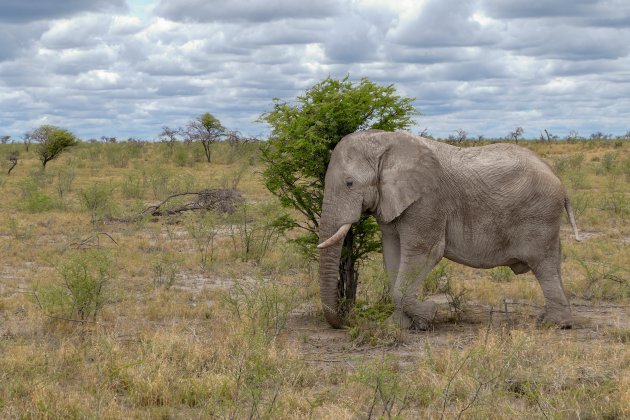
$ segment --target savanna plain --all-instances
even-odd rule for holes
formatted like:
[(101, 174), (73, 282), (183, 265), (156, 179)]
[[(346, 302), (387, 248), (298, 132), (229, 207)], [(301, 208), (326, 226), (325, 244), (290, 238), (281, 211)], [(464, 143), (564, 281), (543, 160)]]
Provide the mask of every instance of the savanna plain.
[[(213, 163), (206, 163), (200, 144), (131, 142), (78, 144), (42, 169), (34, 152), (21, 144), (0, 145), (0, 157), (19, 151), (19, 163), (8, 176), (9, 161), (1, 161), (0, 198), (0, 418), (365, 418), (630, 418), (630, 142), (618, 140), (519, 142), (542, 156), (563, 180), (571, 198), (583, 241), (575, 242), (566, 219), (562, 226), (563, 259), (562, 276), (577, 321), (573, 329), (561, 330), (537, 325), (536, 318), (543, 305), (542, 293), (532, 273), (516, 276), (508, 269), (477, 270), (443, 260), (424, 283), (422, 293), (439, 304), (438, 318), (428, 332), (403, 331), (384, 323), (391, 310), (381, 254), (373, 254), (362, 267), (356, 307), (345, 329), (333, 330), (324, 320), (319, 302), (317, 263), (302, 255), (291, 240), (295, 232), (281, 233), (274, 219), (286, 212), (261, 182), (259, 143), (213, 144)], [(237, 189), (217, 199), (241, 198), (210, 211), (174, 211), (204, 195), (195, 194), (166, 198), (181, 192), (202, 192), (208, 189)], [(153, 216), (151, 207), (162, 203), (163, 214)]]

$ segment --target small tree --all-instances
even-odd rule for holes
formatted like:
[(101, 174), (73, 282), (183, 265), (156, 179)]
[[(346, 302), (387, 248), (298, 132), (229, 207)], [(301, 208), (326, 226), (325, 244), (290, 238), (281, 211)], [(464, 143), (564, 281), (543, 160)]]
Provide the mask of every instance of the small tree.
[(517, 145), (518, 143), (518, 141), (521, 136), (522, 136), (524, 131), (522, 127), (518, 126), (520, 127), (516, 127), (514, 131), (512, 131), (509, 135), (510, 138), (514, 140)]
[(182, 128), (177, 128), (173, 129), (167, 126), (163, 126), (162, 131), (159, 135), (159, 139), (164, 142), (168, 144), (171, 149), (173, 148), (175, 144), (179, 139), (178, 137), (182, 134)]
[[(266, 187), (279, 198), (283, 206), (296, 208), (303, 216), (299, 220), (295, 219), (287, 226), (295, 226), (304, 230), (305, 234), (296, 240), (306, 254), (314, 259), (318, 237), (318, 226), (322, 206), (325, 176), (331, 152), (344, 135), (363, 129), (378, 129), (390, 131), (408, 128), (412, 123), (412, 117), (416, 112), (412, 104), (413, 98), (405, 98), (397, 95), (393, 85), (380, 86), (364, 77), (359, 83), (352, 83), (347, 75), (342, 81), (328, 78), (312, 87), (294, 101), (286, 102), (274, 98), (274, 110), (261, 115), (260, 121), (269, 124), (273, 129), (268, 142), (263, 146), (262, 159), (266, 166), (263, 176)], [(344, 240), (339, 270), (340, 278), (340, 297), (351, 305), (355, 297), (359, 263), (370, 252), (381, 249), (377, 235), (378, 227), (372, 217), (364, 216), (352, 228)]]
[(448, 140), (452, 142), (460, 143), (464, 141), (466, 141), (468, 134), (465, 130), (461, 129), (456, 129), (454, 135), (449, 135)]
[(60, 155), (66, 149), (77, 144), (77, 138), (68, 130), (50, 125), (43, 125), (30, 134), (30, 138), (34, 141), (38, 143), (37, 152), (39, 158), (44, 168), (45, 168), (47, 163)]
[(18, 152), (12, 152), (8, 155), (7, 159), (11, 162), (11, 166), (8, 170), (7, 175), (10, 175), (11, 172), (15, 167), (18, 163), (19, 156)]
[(574, 141), (580, 139), (580, 135), (579, 135), (578, 131), (574, 130), (570, 130), (566, 137), (566, 140), (569, 141)]
[(189, 141), (200, 141), (203, 146), (206, 158), (208, 163), (211, 163), (211, 144), (219, 141), (221, 137), (225, 135), (226, 129), (215, 116), (209, 113), (204, 113), (197, 118), (189, 122), (186, 128), (186, 136)]
[(11, 137), (10, 135), (4, 135), (0, 136), (0, 144), (7, 144)]
[(33, 133), (34, 132), (30, 131), (23, 134), (22, 137), (24, 145), (25, 145), (26, 151), (28, 154), (33, 138)]

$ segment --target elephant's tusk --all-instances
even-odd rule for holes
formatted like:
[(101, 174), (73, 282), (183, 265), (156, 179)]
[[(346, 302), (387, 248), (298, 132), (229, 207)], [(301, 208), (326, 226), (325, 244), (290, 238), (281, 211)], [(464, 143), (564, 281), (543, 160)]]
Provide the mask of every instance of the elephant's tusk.
[(337, 232), (328, 239), (317, 246), (318, 249), (322, 249), (327, 248), (337, 243), (343, 239), (351, 228), (351, 224), (344, 224), (339, 228)]

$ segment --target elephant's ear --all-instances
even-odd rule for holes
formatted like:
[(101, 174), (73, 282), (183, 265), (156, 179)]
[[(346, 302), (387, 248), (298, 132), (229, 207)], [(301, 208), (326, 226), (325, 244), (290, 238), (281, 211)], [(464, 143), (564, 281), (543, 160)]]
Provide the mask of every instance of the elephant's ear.
[(380, 221), (388, 223), (398, 216), (410, 205), (424, 195), (437, 193), (438, 181), (441, 171), (441, 167), (434, 153), (419, 138), (403, 133), (397, 133), (389, 138), (379, 161), (379, 204), (377, 212)]

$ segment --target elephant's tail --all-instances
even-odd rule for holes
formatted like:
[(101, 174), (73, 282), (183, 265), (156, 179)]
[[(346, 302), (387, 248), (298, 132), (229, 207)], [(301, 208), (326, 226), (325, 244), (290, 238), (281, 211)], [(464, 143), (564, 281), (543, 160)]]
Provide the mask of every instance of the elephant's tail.
[(575, 221), (574, 212), (569, 199), (566, 195), (565, 198), (565, 209), (568, 215), (568, 218), (573, 230), (573, 231), (576, 241), (581, 241), (576, 223)]

